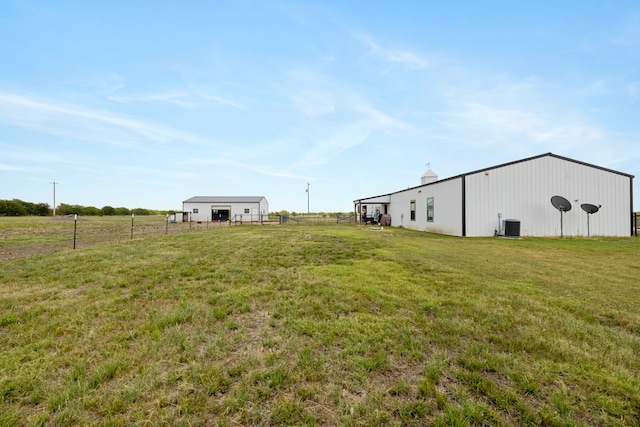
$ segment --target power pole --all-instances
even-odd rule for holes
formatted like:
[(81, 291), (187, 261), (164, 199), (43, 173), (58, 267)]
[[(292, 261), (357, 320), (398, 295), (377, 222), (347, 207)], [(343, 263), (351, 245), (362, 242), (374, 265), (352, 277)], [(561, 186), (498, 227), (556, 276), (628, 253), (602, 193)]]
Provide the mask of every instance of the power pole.
[(309, 201), (310, 193), (309, 188), (310, 184), (308, 182), (306, 191), (307, 195), (307, 213), (308, 219), (310, 216), (310, 212), (309, 205), (310, 207)]
[(54, 181), (48, 183), (53, 184), (53, 215), (55, 218), (56, 214), (56, 184), (60, 184), (59, 183)]

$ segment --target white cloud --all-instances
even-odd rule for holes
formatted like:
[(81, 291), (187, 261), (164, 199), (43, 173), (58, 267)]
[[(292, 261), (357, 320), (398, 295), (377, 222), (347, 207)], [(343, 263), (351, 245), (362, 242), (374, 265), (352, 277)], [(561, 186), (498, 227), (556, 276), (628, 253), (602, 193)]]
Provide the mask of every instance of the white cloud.
[(171, 178), (185, 179), (197, 177), (194, 173), (190, 172), (186, 172), (178, 170), (164, 169), (157, 169), (141, 167), (135, 166), (137, 167), (124, 167), (118, 168), (121, 170), (131, 172), (138, 174), (143, 174)]
[(412, 127), (410, 125), (387, 114), (378, 109), (372, 107), (364, 103), (360, 103), (351, 107), (353, 111), (364, 114), (366, 118), (366, 120), (370, 122), (372, 127), (376, 128), (378, 130), (389, 130), (393, 129), (400, 130), (408, 130)]
[(224, 105), (229, 106), (233, 108), (242, 110), (246, 110), (246, 108), (241, 104), (236, 102), (219, 96), (213, 95), (201, 94), (202, 97), (207, 100), (212, 100), (222, 105)]
[(19, 172), (42, 172), (47, 170), (48, 169), (37, 167), (31, 167), (19, 166), (11, 165), (0, 163), (0, 170), (2, 171)]
[(15, 160), (20, 162), (39, 163), (67, 163), (69, 160), (56, 153), (46, 150), (30, 149), (23, 146), (12, 144), (0, 143), (0, 158)]
[(193, 107), (197, 104), (190, 102), (186, 102), (184, 99), (188, 98), (189, 94), (182, 92), (165, 92), (167, 93), (162, 93), (139, 95), (131, 95), (127, 96), (123, 95), (113, 95), (107, 96), (107, 99), (116, 102), (125, 104), (135, 102), (161, 102), (168, 103), (183, 107)]
[(219, 104), (242, 110), (247, 110), (244, 106), (232, 100), (215, 95), (211, 95), (198, 89), (193, 95), (187, 92), (181, 91), (172, 91), (146, 94), (126, 95), (112, 95), (106, 96), (109, 100), (120, 103), (125, 104), (137, 102), (154, 102), (167, 103), (182, 107), (196, 107), (197, 103), (187, 100), (194, 96), (210, 101), (214, 101)]
[(120, 75), (116, 73), (99, 73), (87, 76), (80, 78), (77, 77), (65, 79), (65, 84), (69, 86), (82, 88), (83, 91), (87, 90), (92, 93), (105, 94), (110, 94), (116, 92), (124, 87), (124, 78)]
[(57, 135), (65, 135), (80, 140), (98, 140), (117, 145), (127, 146), (132, 144), (149, 142), (164, 144), (179, 141), (195, 143), (204, 143), (201, 139), (187, 133), (162, 125), (133, 118), (128, 116), (50, 100), (38, 99), (10, 93), (0, 93), (0, 120), (12, 125), (31, 128)]
[(381, 46), (373, 40), (373, 38), (365, 34), (361, 33), (356, 35), (356, 38), (369, 47), (369, 54), (379, 58), (389, 64), (402, 66), (414, 70), (427, 68), (430, 64), (426, 59), (419, 55), (402, 49), (390, 49)]
[(525, 148), (529, 151), (533, 149), (539, 151), (569, 152), (581, 147), (592, 147), (608, 142), (608, 137), (606, 131), (598, 126), (584, 123), (577, 118), (566, 116), (559, 116), (552, 114), (542, 114), (532, 110), (514, 108), (508, 109), (490, 105), (471, 103), (443, 115), (447, 128), (456, 135), (458, 142), (468, 146), (484, 147), (492, 146), (496, 149), (519, 151)]
[(330, 127), (333, 131), (326, 137), (322, 138), (305, 153), (295, 164), (295, 168), (305, 168), (325, 164), (342, 153), (366, 142), (373, 133), (389, 132), (398, 130), (405, 131), (410, 130), (411, 126), (376, 109), (363, 102), (349, 105), (349, 112), (359, 114), (357, 119), (340, 127)]

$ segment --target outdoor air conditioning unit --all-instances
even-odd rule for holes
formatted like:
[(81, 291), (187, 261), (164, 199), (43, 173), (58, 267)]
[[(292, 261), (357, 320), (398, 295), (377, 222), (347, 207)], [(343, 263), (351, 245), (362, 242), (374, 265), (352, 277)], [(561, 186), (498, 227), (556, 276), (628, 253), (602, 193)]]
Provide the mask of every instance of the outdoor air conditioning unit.
[(507, 219), (503, 221), (504, 236), (507, 237), (520, 237), (520, 221), (515, 219)]

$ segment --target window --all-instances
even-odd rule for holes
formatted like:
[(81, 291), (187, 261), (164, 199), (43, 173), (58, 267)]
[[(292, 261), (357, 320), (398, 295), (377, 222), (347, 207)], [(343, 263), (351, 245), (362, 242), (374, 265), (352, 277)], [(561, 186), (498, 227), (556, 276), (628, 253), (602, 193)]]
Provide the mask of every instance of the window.
[(410, 217), (411, 221), (415, 221), (416, 217), (416, 201), (414, 200), (413, 199), (410, 203)]
[(197, 214), (198, 212), (198, 208), (194, 208), (193, 211), (194, 214)]
[(429, 197), (428, 199), (427, 197), (427, 222), (433, 222), (434, 220), (434, 199), (433, 197)]
[(245, 214), (249, 214), (250, 213), (250, 209), (249, 208), (245, 208), (244, 211)]

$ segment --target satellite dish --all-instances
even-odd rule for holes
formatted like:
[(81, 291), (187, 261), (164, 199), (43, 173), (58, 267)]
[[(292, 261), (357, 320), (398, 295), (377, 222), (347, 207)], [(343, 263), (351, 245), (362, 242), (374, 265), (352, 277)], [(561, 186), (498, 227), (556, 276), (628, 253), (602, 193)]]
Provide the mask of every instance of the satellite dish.
[(570, 202), (565, 198), (561, 196), (552, 196), (551, 201), (552, 205), (557, 209), (562, 212), (566, 212), (570, 211), (572, 207)]
[(572, 207), (570, 202), (565, 198), (561, 196), (556, 196), (551, 197), (551, 202), (554, 207), (560, 211), (560, 215), (561, 221), (560, 219), (561, 231), (561, 237), (563, 237), (563, 216), (564, 212), (570, 211)]
[(581, 207), (587, 214), (587, 221), (588, 237), (590, 236), (589, 221), (589, 215), (598, 212), (601, 206), (601, 205), (596, 206), (592, 204), (588, 204), (586, 203), (581, 205)]
[(586, 204), (582, 204), (581, 207), (587, 214), (592, 214), (598, 212), (600, 206), (592, 205), (594, 204), (590, 204), (584, 203)]

